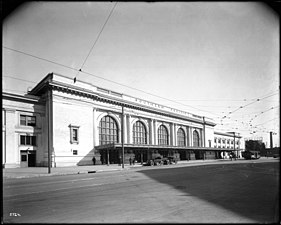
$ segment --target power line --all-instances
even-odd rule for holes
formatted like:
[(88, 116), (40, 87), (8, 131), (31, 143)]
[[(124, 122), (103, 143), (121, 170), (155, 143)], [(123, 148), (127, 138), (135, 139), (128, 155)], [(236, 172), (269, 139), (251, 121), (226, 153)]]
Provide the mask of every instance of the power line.
[(252, 121), (257, 117), (267, 112), (276, 108), (280, 107), (281, 106), (277, 106), (275, 107), (271, 107), (271, 108), (261, 112), (259, 114), (255, 115), (256, 116), (249, 121), (251, 122)]
[[(220, 116), (216, 113), (212, 112), (194, 107), (189, 105), (184, 104), (180, 102), (176, 101), (166, 98), (147, 92), (121, 83), (101, 77), (97, 75), (84, 71), (79, 70), (69, 66), (59, 63), (40, 57), (24, 52), (7, 47), (3, 46), (3, 48), (32, 57), (41, 60), (58, 65), (72, 70), (86, 74), (100, 79), (105, 80), (112, 83), (128, 88), (134, 90), (153, 96), (159, 98), (175, 103), (188, 107), (201, 111), (207, 112), (217, 116)], [(257, 99), (256, 101), (248, 104), (244, 106), (242, 108), (250, 105), (256, 103), (254, 102), (259, 101), (277, 94), (272, 94), (272, 95)], [(239, 107), (239, 108), (229, 113), (228, 115), (234, 112), (239, 110), (241, 107)], [(228, 117), (226, 116), (222, 117), (224, 118)], [(15, 79), (19, 79), (20, 80), (19, 78), (15, 78)], [(28, 80), (24, 80), (22, 81), (26, 81)]]
[(10, 76), (4, 76), (6, 75), (2, 76), (5, 77), (18, 80), (32, 83), (37, 83), (37, 82), (25, 80), (26, 79), (22, 79)]
[(31, 54), (27, 53), (17, 50), (3, 46), (3, 48), (23, 54), (27, 56), (33, 57), (37, 59), (41, 60), (58, 65), (72, 70), (86, 74), (103, 80), (119, 85), (127, 88), (141, 92), (155, 97), (159, 98), (175, 103), (188, 107), (201, 111), (207, 112), (217, 116), (219, 116), (219, 115), (209, 111), (201, 109), (188, 105), (162, 97), (145, 91), (117, 82), (100, 76), (84, 71), (79, 70), (69, 66), (64, 65), (60, 63), (55, 62), (51, 60), (45, 59), (41, 57), (35, 56)]
[[(78, 75), (80, 71), (81, 72), (83, 67), (91, 53), (93, 49), (100, 37), (100, 36), (104, 29), (106, 25), (114, 10), (118, 2), (117, 1), (111, 10), (110, 13), (102, 27), (101, 31), (99, 33), (95, 41), (90, 50), (83, 63), (79, 70)], [(76, 81), (77, 76), (73, 79), (76, 79), (73, 81)]]
[(69, 66), (67, 66), (63, 64), (52, 61), (44, 58), (33, 55), (28, 53), (13, 49), (8, 47), (2, 46), (3, 48), (16, 52), (20, 53), (24, 55), (25, 55), (35, 58), (51, 63), (67, 68), (73, 70), (78, 71), (78, 70)]
[(241, 109), (253, 104), (262, 100), (268, 98), (272, 96), (277, 95), (277, 93), (269, 95), (268, 96), (262, 97), (255, 99), (256, 100), (243, 106), (241, 106), (235, 110), (228, 113), (228, 114), (226, 117), (225, 115), (222, 119), (226, 118), (228, 115), (233, 114), (235, 112)]

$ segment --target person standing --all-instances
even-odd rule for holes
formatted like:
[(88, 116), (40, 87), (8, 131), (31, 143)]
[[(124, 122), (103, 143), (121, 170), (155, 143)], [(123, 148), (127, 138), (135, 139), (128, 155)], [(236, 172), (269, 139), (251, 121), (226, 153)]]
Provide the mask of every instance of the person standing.
[(96, 162), (96, 161), (95, 157), (92, 158), (93, 164), (94, 166)]

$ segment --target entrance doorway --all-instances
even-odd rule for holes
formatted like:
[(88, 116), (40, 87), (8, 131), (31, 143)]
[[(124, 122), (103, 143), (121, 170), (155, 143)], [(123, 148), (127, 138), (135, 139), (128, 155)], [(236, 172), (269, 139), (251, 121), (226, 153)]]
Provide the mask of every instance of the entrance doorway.
[(33, 151), (25, 150), (20, 152), (20, 159), (21, 159), (20, 163), (21, 167), (35, 167), (36, 165), (36, 151)]
[(199, 150), (195, 151), (195, 159), (197, 160), (201, 159), (204, 159), (204, 152), (202, 151)]
[(36, 165), (36, 153), (34, 152), (30, 152), (32, 153), (28, 153), (28, 167), (35, 167)]
[(135, 152), (134, 150), (135, 156), (135, 160), (140, 163), (143, 163), (147, 161), (148, 160), (147, 151), (143, 150), (136, 150)]

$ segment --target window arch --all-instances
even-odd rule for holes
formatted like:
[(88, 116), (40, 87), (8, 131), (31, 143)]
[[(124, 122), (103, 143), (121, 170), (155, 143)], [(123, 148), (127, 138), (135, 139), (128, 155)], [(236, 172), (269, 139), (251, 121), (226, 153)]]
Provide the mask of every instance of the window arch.
[(158, 144), (161, 145), (167, 145), (169, 144), (168, 137), (168, 133), (167, 129), (164, 125), (160, 125), (158, 129)]
[(99, 144), (102, 145), (113, 143), (117, 143), (118, 141), (118, 129), (116, 121), (111, 117), (109, 116), (104, 116), (101, 120), (99, 124)]
[(200, 141), (199, 137), (199, 133), (195, 130), (193, 132), (193, 146), (195, 147), (199, 147), (200, 146), (199, 141)]
[(141, 121), (138, 121), (134, 123), (133, 128), (133, 143), (136, 144), (147, 144), (147, 134), (145, 126)]
[(187, 145), (184, 143), (186, 143), (185, 138), (185, 133), (183, 129), (181, 128), (179, 128), (177, 132), (177, 145), (179, 146), (183, 146)]

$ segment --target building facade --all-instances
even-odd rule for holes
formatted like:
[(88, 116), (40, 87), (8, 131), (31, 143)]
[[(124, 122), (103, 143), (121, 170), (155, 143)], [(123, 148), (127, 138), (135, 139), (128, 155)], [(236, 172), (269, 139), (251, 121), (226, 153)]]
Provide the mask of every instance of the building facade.
[[(228, 133), (219, 133), (214, 131), (215, 124), (211, 118), (203, 117), (148, 101), (95, 86), (89, 83), (74, 80), (56, 73), (50, 73), (41, 81), (25, 96), (8, 93), (2, 93), (2, 106), (3, 166), (8, 167), (46, 166), (50, 165), (55, 166), (90, 165), (94, 156), (97, 164), (121, 164), (124, 151), (124, 163), (128, 163), (130, 158), (141, 163), (159, 156), (163, 157), (172, 156), (180, 160), (212, 159), (225, 157), (230, 152), (234, 150), (239, 154), (241, 143), (241, 136)], [(230, 144), (219, 144), (219, 140), (229, 140)], [(240, 144), (231, 144), (232, 138)]]

